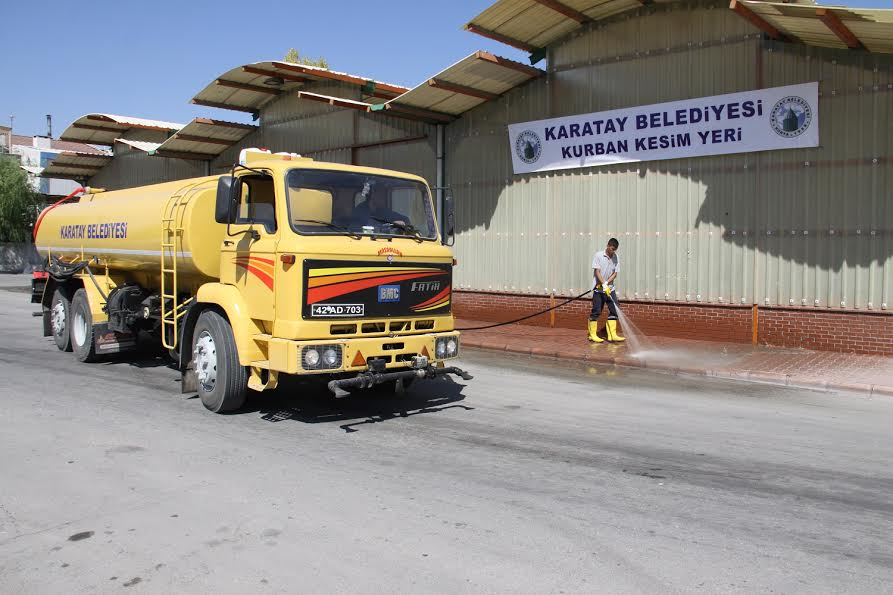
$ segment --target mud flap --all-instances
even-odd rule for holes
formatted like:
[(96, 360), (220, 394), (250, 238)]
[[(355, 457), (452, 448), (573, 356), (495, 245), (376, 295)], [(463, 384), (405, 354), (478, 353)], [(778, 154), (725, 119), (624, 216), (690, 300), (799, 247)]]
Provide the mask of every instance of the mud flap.
[(198, 384), (191, 360), (185, 368), (181, 369), (181, 394), (190, 394), (198, 392)]
[(108, 329), (108, 323), (105, 322), (94, 325), (94, 340), (96, 355), (118, 353), (130, 350), (135, 349), (137, 345), (136, 336), (132, 333), (113, 332)]
[(43, 331), (43, 337), (49, 337), (53, 335), (52, 325), (51, 318), (51, 312), (50, 308), (42, 305)]

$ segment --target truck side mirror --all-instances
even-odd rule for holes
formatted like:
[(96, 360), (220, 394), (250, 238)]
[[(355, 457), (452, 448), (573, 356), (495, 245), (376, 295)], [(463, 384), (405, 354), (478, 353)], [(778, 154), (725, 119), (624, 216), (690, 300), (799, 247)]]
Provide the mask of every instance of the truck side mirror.
[(219, 177), (217, 189), (215, 211), (215, 221), (218, 223), (232, 223), (234, 219), (234, 208), (233, 191), (239, 181), (235, 177), (227, 175)]
[(455, 239), (454, 206), (452, 196), (444, 196), (443, 208), (444, 214), (443, 241), (444, 245), (450, 246), (454, 245)]

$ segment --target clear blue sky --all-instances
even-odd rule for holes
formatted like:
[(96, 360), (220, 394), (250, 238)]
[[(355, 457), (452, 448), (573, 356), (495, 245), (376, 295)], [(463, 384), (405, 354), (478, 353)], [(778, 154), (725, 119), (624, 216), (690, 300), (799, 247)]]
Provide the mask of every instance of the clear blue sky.
[[(8, 125), (8, 115), (15, 115), (15, 131), (20, 134), (44, 134), (46, 114), (53, 114), (55, 137), (78, 116), (91, 112), (110, 113), (186, 123), (198, 115), (245, 121), (242, 113), (190, 106), (189, 99), (209, 82), (231, 68), (255, 61), (281, 59), (290, 46), (309, 56), (326, 56), (332, 69), (412, 87), (475, 50), (482, 49), (521, 61), (527, 57), (514, 49), (461, 30), (464, 24), (491, 4), (493, 0), (459, 0), (433, 3), (427, 0), (390, 0), (383, 2), (360, 2), (351, 0), (239, 2), (228, 0), (153, 0), (145, 3), (126, 0), (66, 0), (24, 1), (0, 0), (0, 122)], [(846, 5), (879, 8), (893, 8), (893, 0), (862, 0)]]

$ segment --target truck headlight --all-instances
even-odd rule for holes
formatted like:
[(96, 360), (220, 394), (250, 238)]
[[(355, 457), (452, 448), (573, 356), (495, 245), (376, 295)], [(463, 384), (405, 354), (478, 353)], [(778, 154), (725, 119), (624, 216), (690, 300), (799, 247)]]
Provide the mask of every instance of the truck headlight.
[(304, 370), (329, 370), (341, 368), (342, 362), (342, 346), (339, 344), (325, 344), (321, 345), (312, 345), (304, 346), (302, 350), (301, 359)]
[(329, 348), (324, 351), (322, 356), (324, 367), (329, 368), (340, 367), (340, 360), (338, 352), (333, 348)]
[(436, 339), (435, 350), (435, 355), (437, 359), (441, 359), (455, 357), (458, 355), (458, 337), (453, 336), (451, 337), (444, 337)]
[(310, 369), (315, 368), (319, 364), (320, 356), (319, 351), (313, 348), (307, 348), (304, 352), (304, 367)]

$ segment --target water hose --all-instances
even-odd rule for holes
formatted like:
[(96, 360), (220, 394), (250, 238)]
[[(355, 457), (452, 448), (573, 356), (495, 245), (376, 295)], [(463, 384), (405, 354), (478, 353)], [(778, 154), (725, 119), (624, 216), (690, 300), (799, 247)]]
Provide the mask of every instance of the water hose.
[(88, 275), (105, 302), (107, 303), (108, 297), (104, 292), (89, 267), (88, 261), (82, 261), (75, 263), (66, 263), (54, 256), (48, 266), (48, 273), (53, 280), (60, 283), (64, 283), (68, 281), (77, 273), (83, 270), (87, 272)]
[(79, 193), (86, 193), (86, 188), (80, 186), (60, 200), (46, 208), (40, 213), (35, 223), (33, 230), (33, 240), (36, 242), (39, 227), (46, 214), (64, 202), (69, 200)]
[(482, 330), (515, 324), (534, 317), (544, 314), (562, 307), (573, 301), (580, 299), (593, 291), (593, 288), (575, 297), (572, 297), (559, 304), (523, 317), (513, 320), (484, 326), (476, 327), (459, 328), (454, 330), (461, 331), (467, 331)]

